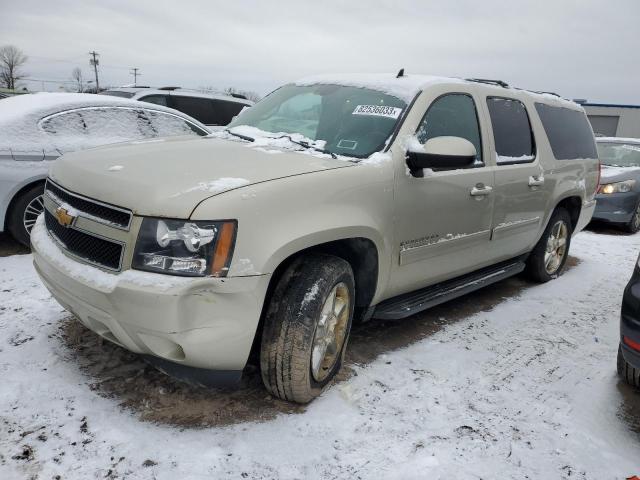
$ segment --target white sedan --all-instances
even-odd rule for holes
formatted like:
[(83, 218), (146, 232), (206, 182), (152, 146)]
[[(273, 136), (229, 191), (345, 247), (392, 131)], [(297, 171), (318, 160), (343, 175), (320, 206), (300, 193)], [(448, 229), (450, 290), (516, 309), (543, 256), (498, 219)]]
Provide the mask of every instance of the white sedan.
[(101, 95), (73, 93), (41, 93), (24, 95), (3, 99), (0, 103), (0, 232), (9, 231), (15, 239), (28, 246), (30, 231), (37, 217), (43, 210), (42, 194), (50, 163), (64, 153), (113, 143), (181, 135), (209, 135), (209, 129), (201, 123), (185, 114), (159, 105), (147, 104), (138, 101)]

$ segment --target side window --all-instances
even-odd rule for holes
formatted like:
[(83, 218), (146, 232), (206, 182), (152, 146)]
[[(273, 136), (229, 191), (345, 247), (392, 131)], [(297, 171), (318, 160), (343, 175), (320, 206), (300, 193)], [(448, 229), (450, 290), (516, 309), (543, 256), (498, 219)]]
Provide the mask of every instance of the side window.
[(48, 134), (57, 136), (72, 135), (82, 135), (87, 134), (87, 127), (82, 117), (78, 111), (73, 111), (71, 112), (57, 114), (43, 120), (40, 124), (41, 129)]
[(536, 102), (535, 106), (551, 146), (554, 157), (559, 160), (586, 158), (598, 158), (591, 126), (584, 112), (567, 108), (553, 106)]
[(523, 103), (518, 100), (499, 97), (487, 97), (487, 103), (492, 125), (498, 164), (507, 164), (533, 162), (535, 156), (535, 143), (527, 111)]
[(146, 110), (145, 113), (156, 133), (156, 135), (161, 137), (165, 136), (188, 135), (198, 135), (203, 136), (208, 134), (199, 128), (176, 116), (157, 111)]
[(246, 106), (241, 103), (222, 100), (216, 100), (212, 100), (213, 107), (215, 114), (217, 120), (215, 124), (218, 125), (226, 125), (232, 121), (233, 117), (239, 114), (241, 110)]
[(428, 109), (418, 129), (416, 135), (420, 143), (424, 144), (429, 139), (441, 136), (452, 136), (464, 138), (472, 143), (475, 147), (477, 154), (475, 163), (480, 165), (483, 161), (482, 156), (482, 145), (478, 118), (474, 100), (470, 95), (454, 93), (445, 95), (435, 100)]
[(167, 96), (165, 95), (149, 95), (147, 96), (142, 97), (138, 100), (142, 101), (155, 104), (164, 106), (168, 106)]
[(182, 112), (192, 117), (206, 125), (215, 125), (217, 120), (213, 111), (211, 100), (206, 98), (191, 97), (179, 95), (172, 95), (173, 108)]

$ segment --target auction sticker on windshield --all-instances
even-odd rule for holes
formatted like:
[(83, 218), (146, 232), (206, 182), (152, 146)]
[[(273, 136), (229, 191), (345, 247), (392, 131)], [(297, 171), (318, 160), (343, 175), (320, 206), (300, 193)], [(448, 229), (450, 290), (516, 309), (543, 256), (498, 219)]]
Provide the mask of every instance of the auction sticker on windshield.
[(401, 113), (402, 109), (398, 107), (385, 106), (377, 105), (357, 105), (353, 112), (353, 115), (362, 115), (379, 116), (397, 119)]

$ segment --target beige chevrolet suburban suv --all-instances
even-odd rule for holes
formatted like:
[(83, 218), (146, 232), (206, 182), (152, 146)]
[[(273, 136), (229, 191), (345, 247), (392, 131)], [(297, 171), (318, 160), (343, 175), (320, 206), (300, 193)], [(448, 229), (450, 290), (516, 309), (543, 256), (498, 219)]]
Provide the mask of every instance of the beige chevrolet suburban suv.
[(143, 141), (67, 154), (52, 167), (46, 187), (45, 209), (31, 235), (35, 267), (53, 296), (91, 330), (122, 347), (147, 356), (164, 370), (197, 379), (237, 380), (252, 352), (258, 357), (265, 386), (275, 397), (306, 403), (318, 395), (341, 367), (352, 322), (374, 318), (398, 320), (523, 271), (541, 283), (559, 275), (566, 261), (572, 236), (591, 220), (600, 171), (592, 131), (581, 107), (557, 96), (512, 88), (500, 81), (401, 75), (360, 75), (310, 78), (283, 86), (240, 115), (225, 130), (206, 137)]

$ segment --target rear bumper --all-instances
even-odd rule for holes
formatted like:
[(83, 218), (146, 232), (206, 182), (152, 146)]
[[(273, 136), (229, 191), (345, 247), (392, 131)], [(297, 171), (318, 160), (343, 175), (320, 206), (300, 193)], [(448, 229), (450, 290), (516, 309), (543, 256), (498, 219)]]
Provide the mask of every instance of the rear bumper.
[(108, 340), (136, 353), (153, 356), (184, 366), (228, 372), (241, 371), (245, 366), (255, 335), (269, 276), (240, 277), (220, 279), (208, 278), (183, 278), (130, 270), (117, 274), (112, 274), (76, 261), (66, 256), (50, 238), (40, 218), (31, 235), (34, 265), (43, 282), (57, 301), (80, 320), (85, 326)]
[(593, 219), (603, 221), (615, 223), (628, 223), (631, 219), (638, 205), (639, 196), (637, 192), (630, 192), (626, 193), (620, 193), (605, 195), (602, 194), (596, 195), (596, 206)]

